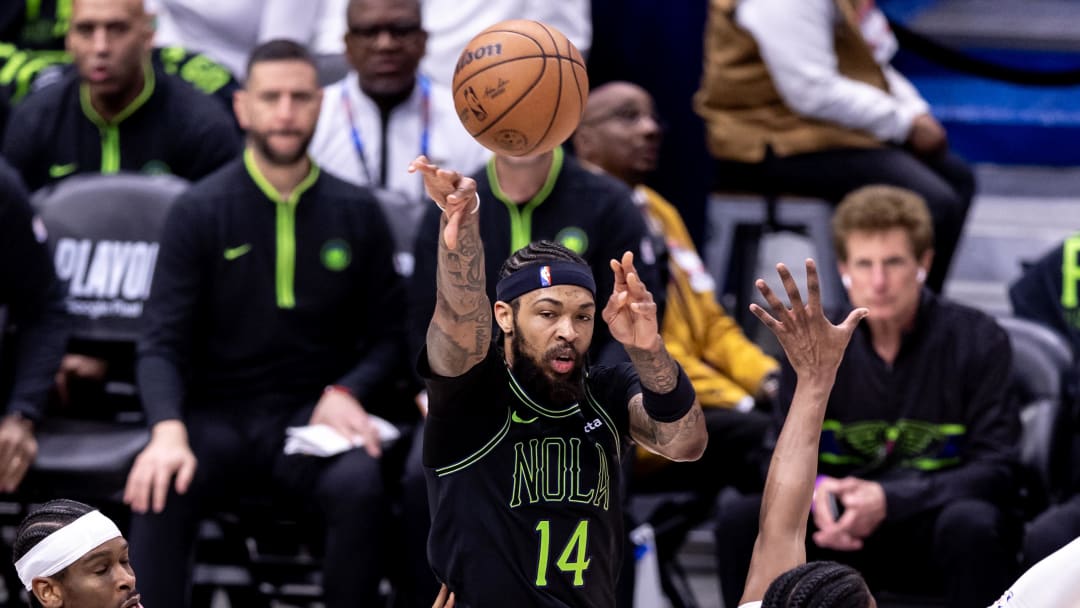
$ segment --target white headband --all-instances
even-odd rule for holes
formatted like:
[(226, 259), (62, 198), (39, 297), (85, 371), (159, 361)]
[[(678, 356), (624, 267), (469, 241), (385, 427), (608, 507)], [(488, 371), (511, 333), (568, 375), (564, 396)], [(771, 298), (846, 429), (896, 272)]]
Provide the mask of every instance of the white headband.
[(99, 511), (95, 510), (58, 529), (37, 544), (14, 564), (20, 579), (27, 591), (31, 591), (33, 578), (51, 576), (63, 570), (97, 547), (108, 541), (122, 536), (115, 523)]

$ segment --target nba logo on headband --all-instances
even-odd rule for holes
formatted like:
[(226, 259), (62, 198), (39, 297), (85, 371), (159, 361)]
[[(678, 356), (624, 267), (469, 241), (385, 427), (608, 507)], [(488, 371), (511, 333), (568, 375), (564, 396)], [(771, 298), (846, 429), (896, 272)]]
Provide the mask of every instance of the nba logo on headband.
[(550, 287), (552, 284), (551, 270), (550, 266), (544, 265), (539, 270), (539, 275), (541, 287)]

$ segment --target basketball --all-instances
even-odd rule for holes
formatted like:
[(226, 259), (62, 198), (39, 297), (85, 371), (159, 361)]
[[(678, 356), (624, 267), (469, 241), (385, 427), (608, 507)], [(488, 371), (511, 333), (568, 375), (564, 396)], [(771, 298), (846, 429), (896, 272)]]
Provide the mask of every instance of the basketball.
[(453, 77), (453, 91), (455, 108), (462, 123), (470, 135), (487, 148), (498, 154), (513, 156), (535, 155), (547, 152), (561, 144), (573, 133), (580, 121), (588, 95), (588, 82), (585, 64), (579, 52), (561, 32), (540, 22), (527, 20), (508, 20), (496, 24), (481, 32), (471, 40), (460, 55)]

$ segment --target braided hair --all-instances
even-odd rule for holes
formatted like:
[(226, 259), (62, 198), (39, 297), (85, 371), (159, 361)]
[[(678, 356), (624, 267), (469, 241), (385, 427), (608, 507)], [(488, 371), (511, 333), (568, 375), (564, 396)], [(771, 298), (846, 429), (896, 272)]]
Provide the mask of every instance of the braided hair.
[(762, 603), (762, 608), (867, 608), (870, 604), (872, 597), (861, 575), (851, 567), (830, 561), (816, 561), (803, 564), (786, 572), (778, 577), (769, 585)]
[[(47, 537), (61, 528), (73, 522), (83, 516), (95, 510), (93, 507), (77, 501), (65, 499), (56, 499), (43, 504), (29, 513), (19, 526), (13, 545), (13, 562), (16, 562)], [(38, 608), (42, 606), (31, 592), (29, 596), (31, 608)], [(53, 575), (53, 578), (62, 579), (67, 569)]]
[(557, 243), (545, 240), (531, 243), (513, 253), (503, 264), (499, 273), (499, 279), (505, 278), (524, 267), (537, 262), (549, 260), (554, 261), (564, 261), (579, 264), (586, 268), (590, 267), (587, 262), (580, 256), (571, 250)]

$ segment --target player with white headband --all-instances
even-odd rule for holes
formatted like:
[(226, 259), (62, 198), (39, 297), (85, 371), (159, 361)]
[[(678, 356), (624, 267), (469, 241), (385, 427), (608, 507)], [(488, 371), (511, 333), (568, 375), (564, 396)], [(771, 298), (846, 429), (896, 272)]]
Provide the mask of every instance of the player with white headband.
[(48, 502), (33, 510), (19, 526), (13, 550), (16, 572), (31, 597), (31, 605), (46, 608), (141, 608), (140, 597), (135, 587), (136, 579), (128, 557), (128, 544), (113, 521), (92, 507), (76, 501), (61, 499)]

